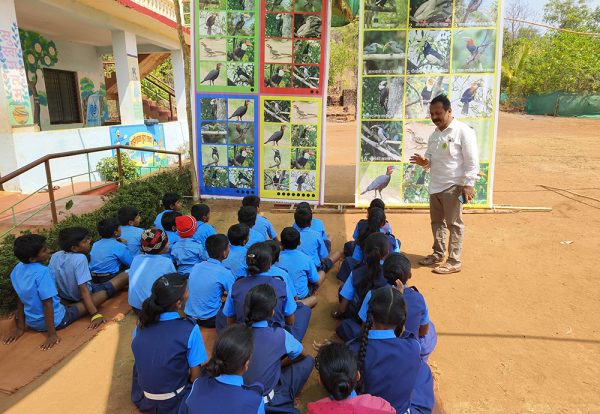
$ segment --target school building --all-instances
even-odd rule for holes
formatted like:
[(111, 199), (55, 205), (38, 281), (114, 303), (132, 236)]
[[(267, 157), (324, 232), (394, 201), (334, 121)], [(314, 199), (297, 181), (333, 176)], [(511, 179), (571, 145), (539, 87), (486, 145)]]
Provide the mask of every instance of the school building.
[[(47, 154), (111, 145), (117, 143), (133, 145), (135, 143), (114, 141), (115, 126), (136, 125), (143, 129), (145, 120), (157, 120), (164, 132), (160, 145), (163, 149), (185, 152), (188, 142), (184, 80), (183, 57), (177, 31), (176, 12), (173, 0), (1, 0), (0, 8), (0, 174), (5, 175)], [(111, 155), (109, 151), (51, 161), (52, 175), (57, 179), (73, 177), (74, 181), (91, 179), (87, 171), (94, 170), (98, 160)], [(42, 165), (4, 184), (5, 191), (35, 192), (46, 184), (45, 172)], [(170, 58), (173, 69), (173, 79), (170, 85), (151, 75), (152, 70)], [(189, 31), (186, 27), (185, 36), (189, 45)], [(101, 180), (96, 175), (91, 180)]]

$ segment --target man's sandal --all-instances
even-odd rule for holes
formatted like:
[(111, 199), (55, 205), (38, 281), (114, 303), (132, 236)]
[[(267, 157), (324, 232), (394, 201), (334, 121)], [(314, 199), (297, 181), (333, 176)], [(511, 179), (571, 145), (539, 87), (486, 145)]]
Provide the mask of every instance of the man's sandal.
[(443, 262), (443, 258), (444, 257), (440, 258), (434, 255), (428, 255), (423, 259), (418, 262), (420, 265), (425, 266), (429, 266)]
[(438, 274), (448, 274), (457, 273), (461, 271), (461, 266), (459, 265), (454, 265), (447, 263), (444, 264), (439, 266), (433, 269), (432, 272)]

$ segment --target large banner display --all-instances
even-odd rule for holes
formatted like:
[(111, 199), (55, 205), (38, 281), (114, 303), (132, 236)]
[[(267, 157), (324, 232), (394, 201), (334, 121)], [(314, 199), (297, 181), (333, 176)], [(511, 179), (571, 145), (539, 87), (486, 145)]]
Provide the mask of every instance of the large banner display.
[(361, 2), (360, 21), (358, 115), (357, 185), (355, 203), (359, 206), (367, 206), (374, 197), (381, 197), (388, 206), (425, 207), (429, 200), (428, 190), (429, 174), (422, 167), (408, 163), (414, 153), (425, 154), (430, 134), (436, 129), (429, 117), (429, 101), (441, 94), (446, 94), (452, 102), (453, 115), (473, 128), (477, 134), (480, 162), (480, 178), (476, 184), (476, 197), (471, 206), (483, 207), (491, 204), (494, 141), (497, 120), (499, 81), (500, 45), (502, 33), (499, 15), (502, 3), (498, 0), (397, 0), (393, 1), (368, 0)]
[[(166, 150), (164, 130), (163, 124), (148, 125), (140, 124), (138, 125), (132, 125), (110, 126), (110, 133), (111, 145), (122, 145), (135, 147), (139, 147), (140, 151), (126, 149), (122, 151), (130, 157), (135, 163), (137, 167), (138, 174), (145, 174), (154, 171), (159, 168), (163, 168), (169, 165), (168, 155), (158, 153), (143, 151), (143, 148), (159, 149)], [(113, 156), (116, 156), (116, 150), (112, 149)]]
[(241, 197), (251, 194), (274, 200), (301, 200), (315, 202), (321, 201), (323, 174), (322, 169), (324, 133), (324, 96), (327, 85), (327, 52), (328, 0), (195, 0), (193, 25), (194, 53), (196, 151), (201, 191), (203, 195), (222, 197)]

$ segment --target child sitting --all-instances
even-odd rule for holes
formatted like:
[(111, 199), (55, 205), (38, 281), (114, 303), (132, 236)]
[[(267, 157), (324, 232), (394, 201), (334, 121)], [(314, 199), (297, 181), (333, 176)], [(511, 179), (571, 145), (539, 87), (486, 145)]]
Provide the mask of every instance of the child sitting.
[(280, 253), (278, 265), (288, 272), (290, 279), (293, 281), (298, 299), (307, 306), (313, 308), (317, 303), (317, 296), (314, 294), (325, 278), (325, 272), (318, 272), (311, 258), (298, 249), (300, 242), (300, 233), (294, 227), (288, 227), (283, 229), (281, 236), (281, 243), (284, 250)]
[(212, 225), (208, 224), (210, 217), (210, 207), (205, 204), (196, 204), (192, 206), (190, 214), (196, 219), (197, 223), (197, 229), (194, 234), (193, 238), (201, 242), (203, 247), (205, 248), (205, 243), (207, 238), (216, 233), (215, 229)]
[(177, 217), (181, 217), (182, 215), (181, 213), (173, 211), (164, 213), (161, 220), (162, 227), (166, 233), (169, 241), (169, 251), (164, 255), (172, 259), (171, 250), (174, 244), (180, 240), (180, 236), (177, 234), (176, 219)]
[[(375, 414), (396, 413), (395, 409), (384, 399), (367, 394), (357, 395), (356, 389), (360, 378), (356, 358), (347, 345), (338, 343), (328, 343), (320, 348), (317, 358), (317, 368), (319, 375), (319, 382), (325, 389), (329, 396), (316, 402), (308, 403), (308, 414), (326, 414), (339, 412), (350, 413), (356, 412), (360, 409), (367, 413)], [(347, 406), (347, 410), (342, 409)]]
[(238, 220), (240, 224), (245, 224), (250, 228), (249, 233), (249, 239), (246, 246), (250, 247), (256, 243), (262, 242), (268, 239), (261, 233), (253, 228), (255, 225), (257, 217), (257, 211), (256, 207), (250, 206), (242, 206), (238, 211)]
[(230, 251), (228, 257), (222, 262), (232, 273), (235, 278), (243, 277), (247, 275), (246, 261), (247, 245), (250, 228), (244, 224), (235, 224), (230, 227), (227, 234), (230, 244)]
[[(41, 344), (40, 349), (48, 350), (60, 341), (56, 331), (66, 327), (87, 313), (85, 305), (80, 302), (66, 306), (61, 304), (51, 270), (43, 264), (49, 259), (49, 251), (43, 236), (35, 234), (28, 234), (16, 238), (14, 244), (14, 254), (20, 260), (11, 273), (11, 283), (19, 298), (16, 315), (16, 329), (2, 339), (5, 344), (9, 344), (15, 341), (23, 335), (26, 326), (36, 331), (46, 331), (47, 339)], [(105, 290), (91, 294), (91, 299), (94, 306), (98, 306), (108, 298)], [(96, 322), (104, 317), (97, 313), (91, 317), (91, 327), (97, 327), (100, 323)]]
[[(50, 260), (49, 266), (54, 276), (59, 296), (63, 299), (70, 302), (82, 302), (90, 315), (94, 316), (100, 313), (92, 300), (92, 294), (96, 292), (106, 292), (106, 298), (110, 298), (118, 291), (123, 289), (127, 283), (127, 274), (122, 272), (111, 280), (100, 284), (91, 283), (91, 276), (86, 255), (90, 250), (91, 239), (87, 229), (79, 227), (64, 228), (59, 232), (58, 243), (62, 250), (53, 254)], [(90, 327), (95, 328), (104, 322), (104, 318), (97, 318)]]
[[(353, 239), (356, 240), (359, 236), (361, 232), (364, 228), (368, 226), (368, 214), (366, 219), (362, 219), (356, 224), (355, 229), (353, 233)], [(372, 208), (379, 208), (385, 211), (385, 203), (380, 198), (374, 198), (371, 202), (367, 211), (367, 215)], [(385, 225), (381, 228), (382, 232), (392, 234), (392, 229), (390, 224), (386, 219)]]
[(129, 292), (128, 301), (136, 313), (140, 312), (144, 301), (150, 296), (153, 283), (160, 277), (168, 273), (175, 273), (176, 271), (172, 261), (163, 255), (169, 250), (169, 240), (165, 231), (155, 228), (144, 230), (141, 239), (141, 248), (142, 254), (135, 257), (129, 270)]
[(245, 196), (242, 201), (242, 206), (254, 206), (257, 210), (257, 215), (255, 224), (253, 228), (264, 236), (266, 241), (268, 239), (277, 240), (277, 234), (274, 228), (268, 219), (260, 214), (260, 198), (257, 196)]
[[(331, 250), (331, 243), (330, 236), (326, 232), (323, 221), (320, 219), (313, 217), (311, 224), (310, 229), (315, 231), (321, 235), (323, 241), (327, 248), (328, 252), (332, 251)], [(307, 202), (301, 202), (296, 205), (296, 209), (304, 208), (310, 210), (312, 213), (311, 205)], [(294, 223), (293, 227), (299, 230), (296, 224)]]
[(189, 274), (194, 265), (207, 259), (206, 253), (201, 243), (193, 238), (197, 225), (196, 219), (192, 216), (180, 216), (175, 218), (177, 233), (180, 238), (171, 248), (171, 255), (177, 267), (179, 273), (184, 275)]
[(141, 219), (139, 212), (136, 208), (127, 206), (119, 209), (117, 213), (117, 217), (121, 225), (121, 237), (126, 243), (132, 257), (134, 257), (142, 252), (140, 250), (141, 240), (141, 235), (144, 229), (138, 227)]
[(157, 215), (154, 221), (154, 227), (163, 230), (162, 223), (162, 216), (167, 212), (180, 211), (182, 208), (181, 198), (179, 194), (173, 192), (165, 193), (162, 199), (162, 203), (164, 208), (164, 210)]
[(121, 242), (120, 235), (120, 224), (116, 218), (109, 218), (100, 221), (97, 226), (98, 232), (102, 238), (93, 243), (90, 255), (90, 268), (93, 283), (102, 283), (110, 280), (118, 274), (123, 269), (129, 268), (133, 259), (129, 250), (125, 244)]
[(229, 250), (229, 242), (226, 236), (222, 234), (216, 234), (206, 238), (206, 249), (209, 259), (194, 266), (191, 271), (189, 277), (189, 289), (190, 293), (185, 308), (185, 314), (197, 320), (198, 325), (209, 328), (214, 328), (215, 324), (216, 316), (221, 307), (223, 294), (230, 293), (235, 280), (231, 271), (224, 266), (222, 262), (228, 256)]
[(329, 254), (320, 234), (310, 228), (312, 221), (312, 210), (305, 208), (300, 208), (295, 211), (294, 217), (296, 227), (299, 232), (301, 240), (299, 249), (311, 258), (318, 270), (327, 273), (341, 257), (341, 253), (337, 251)]

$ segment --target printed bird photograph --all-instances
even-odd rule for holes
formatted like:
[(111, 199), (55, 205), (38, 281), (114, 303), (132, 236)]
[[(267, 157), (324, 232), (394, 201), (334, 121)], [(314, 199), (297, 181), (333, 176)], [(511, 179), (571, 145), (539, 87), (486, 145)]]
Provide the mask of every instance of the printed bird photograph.
[(257, 2), (260, 0), (227, 0), (227, 8), (230, 10), (253, 10), (255, 7), (255, 1)]
[(297, 147), (317, 147), (318, 129), (317, 125), (292, 125), (291, 141), (291, 145)]
[(238, 168), (234, 167), (229, 169), (229, 188), (255, 188), (254, 177), (254, 170), (251, 168)]
[(452, 23), (453, 4), (453, 0), (410, 0), (410, 26), (417, 28), (433, 28), (450, 27)]
[(228, 188), (228, 179), (227, 168), (221, 167), (203, 167), (202, 172), (202, 181), (205, 187), (214, 188)]
[(453, 34), (453, 71), (459, 73), (467, 73), (472, 72), (483, 73), (481, 72), (493, 73), (495, 68), (496, 31), (491, 29), (468, 29), (466, 30), (456, 30)]
[(253, 63), (245, 63), (231, 62), (227, 64), (227, 86), (245, 86), (249, 87), (254, 86), (255, 81), (254, 68), (255, 67)]
[(318, 120), (319, 106), (319, 101), (312, 101), (294, 100), (291, 105), (292, 109), (291, 120), (292, 123), (307, 124), (316, 124)]
[(306, 38), (317, 39), (321, 37), (322, 27), (322, 20), (320, 15), (310, 14), (294, 14), (294, 38)]
[(284, 40), (266, 39), (265, 44), (265, 54), (264, 58), (265, 62), (270, 63), (276, 63), (281, 64), (288, 63), (292, 63), (293, 59), (293, 40)]
[(489, 162), (491, 158), (494, 121), (490, 119), (466, 119), (462, 121), (472, 128), (475, 132), (477, 139), (479, 158), (480, 162)]
[(375, 163), (360, 163), (358, 177), (359, 201), (368, 205), (373, 198), (380, 198), (387, 204), (398, 204), (399, 201), (398, 196), (400, 192), (401, 175), (400, 173), (402, 164), (396, 163), (377, 162)]
[[(298, 12), (321, 12), (323, 5), (323, 0), (295, 0), (294, 5), (294, 10)], [(327, 3), (325, 3), (325, 7), (327, 7)]]
[(290, 187), (289, 186), (289, 177), (290, 179), (289, 171), (285, 170), (269, 169), (265, 169), (263, 175), (263, 190), (271, 190), (288, 191)]
[(218, 62), (202, 61), (198, 61), (198, 77), (199, 75), (198, 84), (201, 86), (225, 86), (227, 82), (226, 81), (226, 75), (225, 64)]
[(266, 3), (266, 10), (271, 11), (286, 11), (291, 12), (292, 10), (292, 6), (293, 0), (267, 0)]
[(262, 163), (263, 169), (283, 169), (281, 168), (289, 169), (288, 160), (290, 160), (291, 155), (291, 151), (290, 147), (269, 146), (265, 146), (261, 152)]
[(227, 15), (225, 12), (209, 11), (200, 11), (198, 15), (198, 34), (200, 37), (209, 36), (222, 36), (227, 34), (226, 27), (226, 23)]
[(279, 88), (291, 88), (291, 79), (292, 65), (268, 64), (264, 68), (264, 82), (266, 87)]
[(402, 159), (402, 146), (403, 122), (399, 121), (363, 121), (361, 124), (361, 162), (386, 161), (391, 161), (400, 162)]
[(201, 157), (203, 166), (227, 166), (227, 145), (201, 145)]
[(404, 127), (404, 147), (403, 158), (404, 162), (409, 162), (412, 155), (417, 153), (423, 156), (426, 151), (430, 135), (435, 131), (436, 127), (430, 120), (423, 120), (419, 121), (415, 121), (405, 122)]
[(450, 49), (451, 31), (447, 30), (425, 30), (419, 29), (409, 31), (408, 44), (408, 52), (407, 73), (412, 74), (449, 73), (450, 65)]
[(250, 37), (254, 36), (255, 22), (254, 17), (254, 13), (244, 12), (229, 12), (227, 18), (227, 34), (234, 37), (239, 36), (245, 36)]
[(228, 162), (228, 166), (247, 167), (254, 167), (254, 152), (252, 147), (234, 145), (230, 145), (227, 150)]
[(403, 118), (404, 102), (404, 77), (393, 76), (395, 77), (364, 77), (362, 88), (362, 119), (399, 119)]
[(254, 100), (250, 99), (228, 99), (228, 118), (230, 121), (254, 121)]
[(265, 19), (265, 33), (267, 37), (278, 38), (292, 38), (293, 31), (292, 14), (282, 13), (267, 13)]
[(429, 105), (432, 99), (442, 94), (448, 95), (450, 76), (407, 76), (406, 87), (405, 116), (408, 119), (428, 119), (430, 116)]
[(364, 28), (369, 29), (399, 29), (406, 28), (407, 26), (408, 2), (405, 0), (366, 0), (364, 8)]
[(296, 40), (294, 43), (294, 62), (297, 64), (321, 64), (321, 45), (319, 40)]
[(227, 0), (202, 0), (204, 1), (200, 1), (198, 5), (200, 10), (225, 10), (228, 8), (227, 5)]
[(316, 148), (292, 148), (291, 152), (290, 165), (291, 169), (311, 170), (315, 170), (317, 166), (318, 154)]
[(294, 70), (293, 77), (293, 86), (296, 88), (319, 89), (320, 71), (320, 66), (294, 66), (293, 69)]
[(290, 188), (291, 191), (312, 192), (316, 191), (316, 172), (312, 171), (306, 171), (292, 170), (290, 173), (291, 178), (290, 179), (291, 183)]
[(291, 108), (291, 100), (265, 100), (263, 108), (263, 120), (266, 122), (290, 122)]
[(225, 62), (227, 59), (227, 40), (224, 38), (201, 38), (197, 44), (197, 48), (199, 57), (201, 61), (220, 61)]
[(200, 118), (202, 121), (211, 120), (227, 120), (227, 99), (223, 98), (200, 98)]
[(231, 62), (242, 62), (246, 63), (255, 61), (255, 50), (254, 43), (252, 39), (243, 38), (239, 38), (235, 37), (227, 40), (227, 60)]
[(429, 202), (429, 193), (428, 188), (430, 179), (430, 175), (422, 167), (415, 164), (404, 164), (402, 174), (403, 178), (402, 183), (402, 199), (403, 203), (412, 204), (421, 204)]
[(291, 143), (290, 133), (290, 129), (287, 124), (267, 123), (262, 124), (263, 132), (263, 144), (266, 148), (262, 151), (266, 151), (270, 147), (286, 146), (289, 147)]
[(228, 135), (228, 144), (237, 144), (254, 145), (254, 122), (234, 122), (230, 121), (227, 125)]
[(486, 204), (488, 197), (489, 167), (489, 163), (480, 163), (480, 170), (478, 175), (479, 177), (475, 184), (475, 197), (472, 203), (475, 204)]
[(456, 75), (452, 80), (451, 99), (454, 117), (460, 118), (484, 118), (491, 117), (493, 113), (494, 98), (493, 94), (494, 80), (493, 75), (480, 75), (460, 76)]
[(496, 26), (497, 24), (498, 10), (498, 0), (455, 0), (455, 9), (454, 26), (461, 27), (475, 27)]
[(363, 74), (368, 75), (384, 75), (403, 74), (405, 69), (405, 61), (406, 55), (405, 51), (406, 37), (406, 31), (390, 31), (379, 30), (375, 31), (365, 31), (363, 42)]
[(202, 143), (209, 144), (225, 144), (227, 140), (227, 130), (225, 122), (201, 122), (200, 131), (200, 135)]

